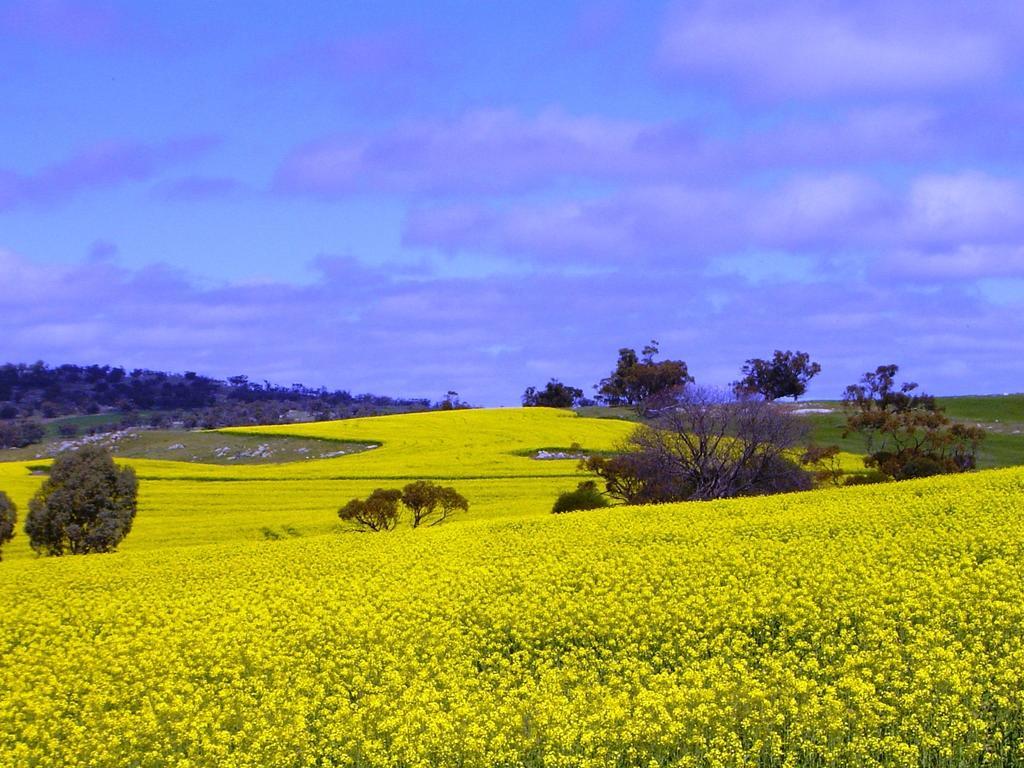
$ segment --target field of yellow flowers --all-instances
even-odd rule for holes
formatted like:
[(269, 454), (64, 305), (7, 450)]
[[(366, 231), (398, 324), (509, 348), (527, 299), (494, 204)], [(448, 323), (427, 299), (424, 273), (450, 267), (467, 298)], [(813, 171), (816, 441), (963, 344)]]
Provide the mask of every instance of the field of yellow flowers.
[[(125, 459), (118, 462), (134, 467), (140, 479), (140, 510), (131, 534), (121, 546), (123, 552), (172, 546), (323, 534), (340, 531), (336, 510), (351, 497), (364, 496), (378, 486), (400, 486), (414, 479), (434, 479), (454, 487), (471, 501), (470, 519), (544, 514), (561, 491), (573, 489), (581, 477), (575, 460), (536, 460), (530, 457), (540, 448), (567, 449), (576, 443), (592, 450), (609, 449), (631, 431), (633, 425), (617, 420), (580, 418), (570, 412), (548, 409), (496, 409), (423, 413), (232, 431), (303, 436), (377, 444), (381, 447), (360, 454), (284, 464), (231, 466), (167, 461)], [(43, 478), (30, 473), (42, 461), (28, 462), (0, 462), (0, 489), (12, 496), (22, 509)], [(18, 536), (3, 551), (4, 560), (33, 557), (24, 536)]]
[[(332, 519), (295, 537), (259, 540), (241, 520), (269, 526), (282, 497), (366, 481), (365, 468), (318, 470), (311, 461), (293, 469), (303, 477), (274, 482), (275, 467), (228, 467), (237, 479), (159, 480), (169, 467), (139, 468), (152, 484), (188, 485), (195, 510), (170, 510), (173, 499), (150, 497), (120, 553), (62, 559), (5, 558), (0, 565), (0, 766), (644, 766), (1010, 766), (1024, 763), (1024, 469), (734, 501), (609, 509), (558, 516), (490, 513), (440, 527), (371, 535), (339, 533)], [(454, 484), (477, 483), (498, 499), (537, 466), (537, 483), (573, 484), (572, 462), (529, 462), (518, 479), (506, 470), (521, 449), (614, 441), (616, 424), (577, 425), (579, 435), (558, 435), (555, 423), (536, 424), (537, 437), (482, 432), (480, 449), (469, 434), (451, 436), (443, 452)], [(336, 461), (389, 461), (401, 477), (401, 435), (382, 424), (356, 427), (385, 447)], [(203, 515), (233, 517), (233, 524), (175, 538), (143, 525), (146, 516), (191, 525)], [(428, 425), (409, 426), (409, 462), (432, 450)], [(321, 512), (294, 498), (288, 511), (296, 525)], [(506, 417), (520, 426), (557, 417), (543, 413)], [(349, 434), (355, 423), (308, 426)], [(38, 478), (19, 476), (23, 495)], [(0, 488), (17, 475), (3, 467)]]

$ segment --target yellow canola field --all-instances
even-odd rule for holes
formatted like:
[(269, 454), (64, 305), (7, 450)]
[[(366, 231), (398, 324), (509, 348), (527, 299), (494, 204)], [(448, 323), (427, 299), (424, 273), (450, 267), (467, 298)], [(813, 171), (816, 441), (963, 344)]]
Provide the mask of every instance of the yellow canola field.
[[(324, 534), (341, 530), (335, 511), (348, 499), (365, 495), (378, 486), (398, 487), (413, 479), (436, 479), (455, 486), (472, 503), (468, 519), (547, 513), (559, 492), (574, 488), (580, 477), (574, 460), (535, 460), (529, 456), (543, 448), (569, 448), (574, 442), (593, 450), (610, 449), (635, 427), (618, 420), (580, 418), (570, 411), (536, 408), (435, 412), (227, 431), (298, 435), (377, 444), (381, 447), (362, 453), (328, 459), (269, 465), (213, 465), (169, 461), (118, 459), (136, 469), (140, 479), (140, 509), (132, 532), (121, 548), (126, 551), (159, 549), (170, 546)], [(29, 472), (42, 461), (0, 463), (0, 487), (18, 502), (24, 516), (28, 500), (43, 479)], [(4, 560), (32, 557), (25, 536), (19, 534), (3, 551)]]
[(1018, 468), (903, 483), (731, 501), (614, 509), (526, 519), (496, 519), (380, 535), (349, 534), (121, 552), (113, 555), (0, 562), (0, 766), (260, 767), (267, 766), (601, 766), (1010, 766), (1024, 762), (1024, 470)]

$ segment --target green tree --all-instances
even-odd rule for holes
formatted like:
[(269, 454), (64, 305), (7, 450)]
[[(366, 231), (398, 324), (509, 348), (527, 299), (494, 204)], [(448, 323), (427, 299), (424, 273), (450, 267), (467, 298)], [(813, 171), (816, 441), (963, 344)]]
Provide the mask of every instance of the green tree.
[(343, 521), (351, 523), (360, 530), (380, 532), (393, 530), (400, 521), (399, 503), (403, 492), (396, 489), (385, 489), (377, 488), (365, 499), (352, 499), (338, 511), (339, 518)]
[(522, 396), (522, 402), (525, 407), (571, 408), (579, 404), (584, 398), (584, 394), (581, 389), (564, 384), (556, 379), (551, 379), (543, 389), (538, 391), (535, 387), (529, 387)]
[(97, 446), (87, 446), (75, 452), (63, 454), (53, 461), (49, 477), (30, 501), (25, 527), (31, 546), (37, 553), (53, 556), (113, 551), (130, 531), (137, 511), (138, 480), (132, 468), (119, 468), (107, 452)]
[(469, 511), (469, 502), (452, 487), (441, 486), (431, 481), (420, 480), (409, 483), (401, 490), (401, 501), (410, 510), (412, 528), (428, 522), (431, 526), (440, 524), (457, 511)]
[(598, 399), (609, 405), (626, 405), (635, 408), (641, 415), (647, 411), (649, 403), (654, 399), (693, 381), (683, 360), (669, 360), (655, 361), (654, 357), (659, 353), (658, 341), (651, 341), (638, 356), (635, 350), (630, 348), (621, 348), (615, 370), (597, 385)]
[(14, 502), (4, 492), (0, 491), (0, 549), (2, 549), (2, 545), (11, 540), (14, 534), (17, 518), (17, 508)]
[(794, 401), (806, 392), (808, 382), (822, 370), (818, 363), (811, 361), (808, 353), (776, 350), (771, 360), (757, 359), (748, 359), (740, 371), (744, 377), (733, 385), (737, 391), (761, 395), (770, 401), (785, 397), (793, 397)]

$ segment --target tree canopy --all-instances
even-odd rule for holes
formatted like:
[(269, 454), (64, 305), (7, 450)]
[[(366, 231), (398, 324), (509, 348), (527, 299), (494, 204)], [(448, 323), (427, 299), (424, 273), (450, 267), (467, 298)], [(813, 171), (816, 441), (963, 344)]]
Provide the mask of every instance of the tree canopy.
[(403, 492), (396, 489), (385, 489), (377, 488), (365, 499), (352, 499), (338, 510), (338, 515), (341, 520), (355, 525), (358, 529), (372, 531), (388, 531), (394, 529), (400, 521), (399, 503)]
[(469, 505), (468, 501), (452, 487), (441, 486), (431, 481), (420, 480), (409, 483), (401, 491), (401, 502), (410, 510), (412, 527), (416, 528), (422, 524), (437, 525), (443, 522), (457, 511), (468, 511)]
[(811, 477), (788, 457), (806, 438), (806, 426), (801, 420), (762, 398), (736, 396), (710, 389), (686, 387), (676, 391), (671, 407), (664, 408), (652, 424), (639, 427), (613, 457), (591, 456), (581, 466), (603, 477), (607, 494), (631, 504), (712, 499), (800, 490), (810, 488)]
[(806, 392), (808, 382), (821, 371), (821, 365), (811, 361), (808, 352), (776, 350), (771, 360), (755, 358), (747, 360), (740, 371), (744, 375), (734, 386), (739, 391), (759, 394), (769, 400), (774, 400), (784, 397), (793, 397), (794, 401)]
[(541, 391), (532, 386), (525, 391), (522, 397), (522, 404), (527, 407), (571, 408), (582, 404), (585, 399), (582, 389), (569, 386), (553, 378), (547, 384)]
[(683, 360), (667, 360), (655, 361), (654, 357), (659, 353), (658, 341), (651, 341), (638, 355), (633, 348), (621, 348), (616, 366), (612, 373), (597, 385), (598, 399), (609, 405), (628, 405), (642, 412), (651, 399), (693, 381)]

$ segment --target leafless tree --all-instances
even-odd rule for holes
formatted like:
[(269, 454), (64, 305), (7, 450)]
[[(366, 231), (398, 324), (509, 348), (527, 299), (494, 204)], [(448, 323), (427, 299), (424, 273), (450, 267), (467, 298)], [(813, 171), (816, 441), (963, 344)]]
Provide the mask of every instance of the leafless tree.
[(734, 394), (707, 388), (685, 386), (658, 400), (656, 415), (651, 425), (638, 428), (627, 440), (620, 455), (611, 459), (590, 459), (586, 466), (604, 477), (607, 491), (631, 503), (682, 500), (702, 500), (799, 490), (811, 487), (810, 476), (786, 455), (806, 440), (806, 428), (799, 419), (760, 397)]

